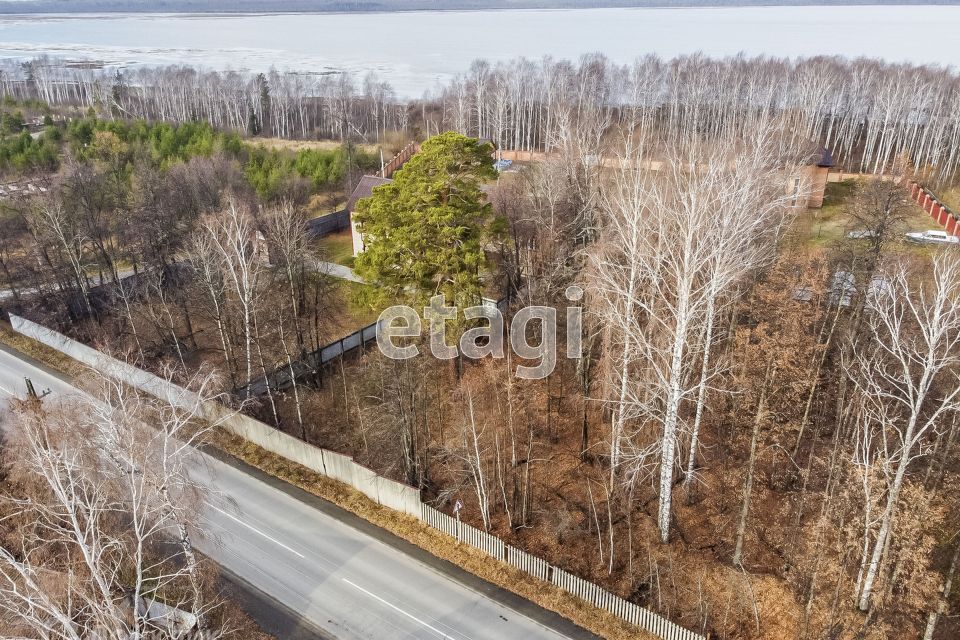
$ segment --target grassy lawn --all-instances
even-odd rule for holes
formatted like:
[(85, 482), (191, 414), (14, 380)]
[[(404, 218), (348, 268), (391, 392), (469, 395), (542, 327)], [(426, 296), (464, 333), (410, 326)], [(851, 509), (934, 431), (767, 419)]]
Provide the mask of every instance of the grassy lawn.
[(827, 184), (823, 207), (819, 209), (811, 209), (805, 212), (801, 212), (797, 220), (795, 230), (799, 242), (808, 246), (821, 247), (828, 246), (842, 239), (847, 230), (848, 220), (846, 207), (856, 188), (856, 180), (847, 180), (842, 182)]
[(316, 241), (315, 246), (322, 258), (326, 261), (331, 262), (349, 267), (352, 267), (354, 262), (352, 232), (348, 229), (325, 236)]
[(374, 322), (378, 319), (381, 308), (374, 309), (361, 302), (363, 290), (370, 286), (339, 279), (332, 279), (333, 288), (330, 292), (330, 299), (327, 315), (325, 319), (326, 325), (324, 331), (327, 343), (350, 334)]
[[(848, 180), (841, 182), (828, 184), (823, 208), (819, 210), (813, 209), (801, 213), (798, 217), (793, 230), (794, 239), (800, 245), (811, 247), (827, 248), (842, 240), (847, 232), (851, 230), (847, 209), (856, 191), (857, 180)], [(940, 229), (939, 225), (918, 206), (913, 205), (911, 215), (907, 218), (904, 233), (908, 232)], [(899, 243), (916, 249), (916, 245), (909, 245), (902, 236)]]

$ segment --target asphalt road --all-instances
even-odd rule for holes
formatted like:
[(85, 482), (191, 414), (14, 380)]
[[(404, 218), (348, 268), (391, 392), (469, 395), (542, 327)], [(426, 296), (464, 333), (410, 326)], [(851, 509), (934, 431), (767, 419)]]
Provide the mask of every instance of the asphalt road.
[[(243, 585), (261, 609), (268, 630), (279, 638), (418, 639), (482, 640), (592, 638), (590, 634), (551, 613), (441, 561), (338, 508), (238, 463), (197, 451), (193, 478), (210, 488), (206, 508), (196, 524), (196, 546), (225, 569), (233, 582)], [(25, 395), (24, 375), (30, 377), (38, 393), (51, 390), (44, 403), (69, 402), (69, 396), (79, 393), (72, 385), (5, 349), (0, 350), (0, 396)]]
[[(40, 289), (31, 287), (19, 288), (17, 292), (22, 297), (28, 297), (56, 288), (51, 284), (46, 284)], [(118, 277), (123, 280), (131, 276), (135, 275), (135, 270), (131, 267), (118, 268)], [(13, 289), (0, 289), (0, 301), (2, 301), (13, 298)], [(93, 291), (102, 286), (99, 280), (96, 276), (89, 276), (90, 282), (90, 290)]]

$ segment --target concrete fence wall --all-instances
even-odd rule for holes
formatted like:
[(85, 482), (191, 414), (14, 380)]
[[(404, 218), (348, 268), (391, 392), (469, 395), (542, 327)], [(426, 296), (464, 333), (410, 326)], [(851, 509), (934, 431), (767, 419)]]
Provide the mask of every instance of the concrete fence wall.
[(504, 149), (497, 152), (499, 158), (516, 162), (537, 162), (542, 161), (547, 157), (546, 153), (539, 151), (516, 150)]
[(902, 176), (898, 176), (889, 174), (880, 174), (857, 172), (847, 172), (837, 171), (839, 172), (829, 171), (827, 181), (832, 183), (841, 182), (852, 179), (868, 178), (869, 179), (885, 181), (894, 181), (902, 179)]
[[(346, 456), (310, 445), (252, 418), (231, 410), (217, 402), (210, 401), (201, 405), (204, 418), (219, 424), (227, 431), (279, 456), (354, 487), (373, 501), (417, 518), (421, 517), (419, 489), (380, 476)], [(180, 408), (195, 408), (199, 399), (194, 393), (152, 374), (115, 359), (52, 330), (20, 317), (11, 314), (10, 319), (14, 330), (73, 358), (91, 368)]]
[[(431, 527), (481, 551), (498, 561), (507, 563), (538, 579), (549, 582), (573, 595), (649, 632), (663, 640), (705, 640), (703, 636), (683, 628), (649, 610), (627, 601), (597, 585), (551, 565), (544, 560), (506, 544), (499, 538), (460, 521), (421, 502), (419, 489), (381, 476), (345, 455), (310, 445), (254, 419), (231, 410), (217, 402), (210, 401), (202, 405), (203, 417), (216, 422), (229, 432), (279, 456), (355, 488), (376, 503), (419, 519)], [(188, 390), (105, 354), (31, 321), (11, 314), (10, 319), (13, 329), (102, 373), (181, 408), (196, 408), (199, 397)]]

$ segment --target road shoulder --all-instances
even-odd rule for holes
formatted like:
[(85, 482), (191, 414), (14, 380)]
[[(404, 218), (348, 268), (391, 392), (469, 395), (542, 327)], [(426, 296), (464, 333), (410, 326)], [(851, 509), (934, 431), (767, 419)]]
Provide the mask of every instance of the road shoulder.
[(306, 505), (376, 540), (393, 548), (445, 577), (542, 625), (568, 637), (583, 640), (600, 640), (600, 637), (583, 628), (566, 618), (506, 589), (495, 585), (449, 561), (443, 559), (348, 510), (249, 464), (214, 446), (203, 446), (203, 452), (220, 461), (280, 491)]

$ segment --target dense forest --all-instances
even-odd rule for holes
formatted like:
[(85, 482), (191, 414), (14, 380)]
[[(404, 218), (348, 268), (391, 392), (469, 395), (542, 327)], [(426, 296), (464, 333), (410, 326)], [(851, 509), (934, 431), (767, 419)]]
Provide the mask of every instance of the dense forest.
[[(559, 146), (564, 135), (579, 135), (579, 144), (600, 147), (607, 129), (635, 120), (652, 122), (663, 131), (691, 129), (718, 132), (745, 127), (756, 117), (774, 113), (786, 118), (788, 129), (830, 148), (836, 161), (850, 170), (880, 173), (903, 153), (909, 153), (915, 166), (932, 180), (951, 180), (960, 165), (960, 107), (953, 97), (960, 83), (957, 73), (937, 67), (824, 57), (795, 60), (738, 56), (719, 60), (698, 54), (666, 60), (650, 55), (622, 67), (595, 53), (576, 62), (520, 59), (494, 64), (481, 60), (438, 92), (409, 103), (397, 100), (388, 82), (372, 73), (359, 80), (346, 74), (318, 75), (273, 72), (252, 75), (198, 71), (184, 66), (114, 72), (65, 66), (45, 57), (25, 63), (7, 62), (0, 69), (0, 92), (15, 100), (39, 99), (52, 106), (94, 109), (101, 118), (140, 118), (173, 122), (205, 121), (215, 127), (248, 134), (307, 139), (355, 140), (368, 143), (382, 143), (388, 131), (403, 131), (419, 137), (453, 130), (492, 140), (502, 149), (549, 151)], [(575, 134), (568, 134), (574, 121), (580, 125)]]
[[(58, 126), (49, 114), (42, 117), (42, 127), (33, 136), (27, 129), (21, 109), (14, 106), (0, 109), (0, 170), (14, 176), (43, 176), (59, 169), (64, 151), (74, 160), (88, 161), (104, 154), (116, 153), (133, 162), (152, 165), (161, 170), (196, 157), (222, 156), (237, 161), (249, 183), (259, 195), (268, 201), (295, 193), (300, 197), (331, 190), (340, 194), (361, 173), (379, 167), (379, 157), (348, 143), (338, 148), (286, 150), (247, 144), (234, 132), (219, 132), (206, 123), (189, 122), (178, 125), (137, 121), (103, 120), (92, 114), (70, 120), (66, 126)], [(303, 183), (293, 188), (292, 183)]]
[[(46, 177), (48, 192), (3, 201), (0, 273), (10, 295), (3, 305), (149, 368), (189, 381), (213, 368), (233, 403), (291, 435), (356, 457), (363, 465), (422, 489), (425, 500), (448, 512), (459, 499), (465, 520), (689, 627), (717, 638), (951, 638), (957, 635), (955, 576), (960, 556), (957, 483), (960, 478), (960, 254), (904, 241), (904, 233), (932, 225), (910, 198), (910, 179), (949, 195), (960, 163), (955, 74), (946, 70), (861, 60), (710, 59), (699, 55), (670, 60), (646, 57), (624, 68), (595, 55), (572, 61), (478, 62), (446, 88), (408, 104), (395, 100), (385, 82), (274, 73), (248, 77), (175, 68), (116, 74), (60, 67), (45, 59), (3, 71), (11, 160), (4, 171)], [(506, 327), (528, 306), (582, 311), (583, 333), (558, 332), (556, 364), (542, 380), (519, 379), (514, 370), (535, 356), (391, 360), (375, 351), (312, 370), (289, 388), (273, 384), (268, 373), (288, 368), (345, 330), (338, 314), (351, 309), (354, 330), (391, 302), (421, 303), (435, 291), (507, 298)], [(307, 201), (324, 188), (349, 193), (360, 171), (379, 165), (359, 146), (397, 138), (423, 140), (422, 151), (358, 209), (371, 252), (356, 260), (366, 285), (338, 280), (319, 267), (327, 250), (307, 233)], [(824, 210), (805, 210), (806, 170), (824, 159), (824, 145), (853, 178), (829, 184)], [(334, 139), (330, 150), (270, 150), (255, 144), (261, 136)], [(36, 144), (57, 149), (55, 166), (16, 146), (36, 111)], [(514, 172), (496, 173), (492, 146), (529, 152)], [(543, 327), (525, 324), (528, 345), (547, 340)]]

